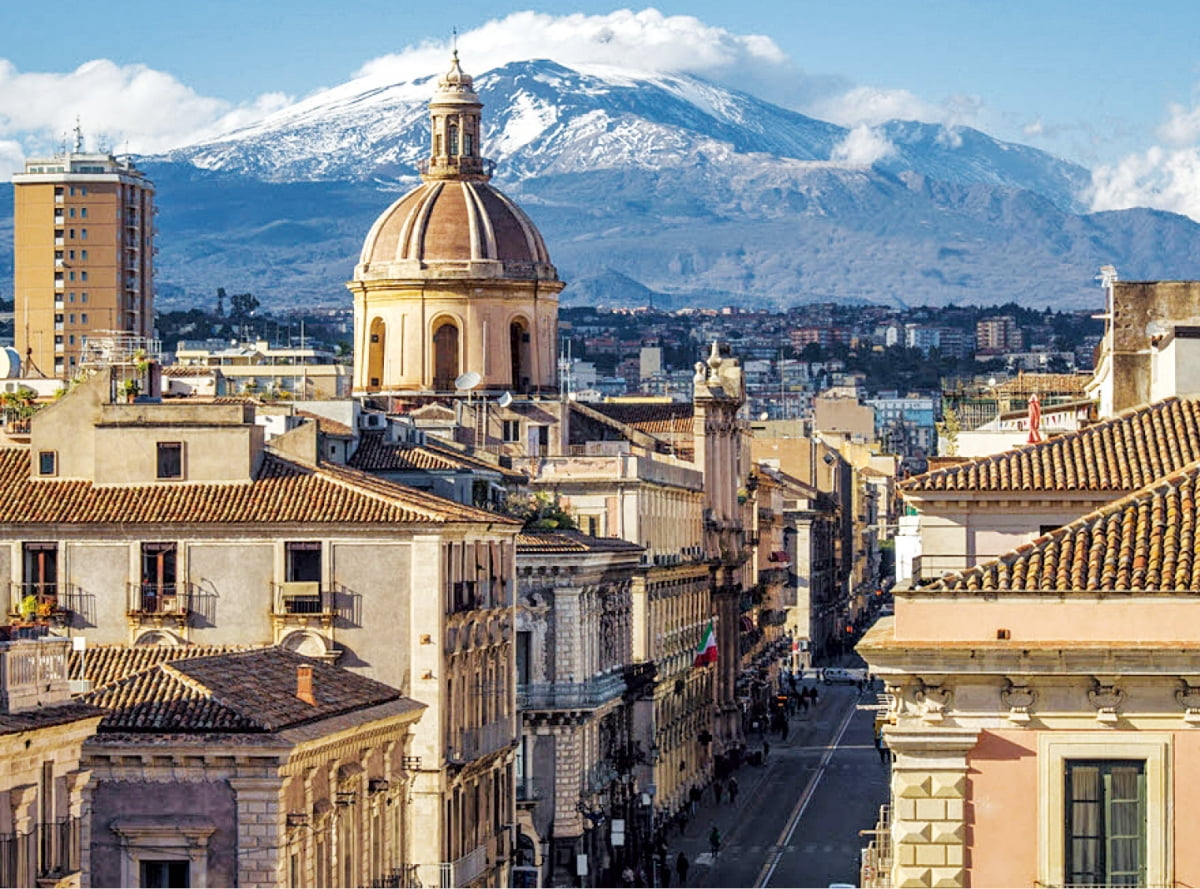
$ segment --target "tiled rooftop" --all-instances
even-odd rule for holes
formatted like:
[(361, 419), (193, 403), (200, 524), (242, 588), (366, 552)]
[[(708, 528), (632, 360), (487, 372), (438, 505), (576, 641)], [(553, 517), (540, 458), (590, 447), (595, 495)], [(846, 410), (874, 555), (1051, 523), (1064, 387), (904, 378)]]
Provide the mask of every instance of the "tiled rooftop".
[(417, 445), (388, 441), (385, 433), (378, 431), (362, 432), (358, 448), (348, 463), (351, 467), (366, 471), (486, 471), (498, 473), (504, 477), (515, 480), (523, 480), (525, 475), (480, 458), (432, 443)]
[[(372, 679), (277, 648), (270, 648), (161, 663), (87, 696), (87, 701), (108, 711), (99, 728), (103, 732), (270, 732), (402, 699), (399, 691)], [(296, 697), (298, 666), (311, 666), (315, 706)]]
[(99, 690), (141, 672), (170, 661), (214, 656), (249, 650), (259, 646), (236, 645), (191, 645), (110, 645), (88, 646), (84, 652), (73, 650), (69, 653), (69, 676), (90, 680), (94, 690)]
[(604, 538), (588, 536), (577, 531), (548, 531), (544, 532), (527, 532), (517, 535), (517, 553), (526, 555), (597, 552), (640, 552), (643, 548), (638, 545), (619, 538)]
[(507, 522), (502, 517), (336, 465), (309, 466), (272, 453), (266, 454), (255, 478), (244, 482), (210, 483), (175, 483), (99, 486), (83, 480), (31, 479), (29, 451), (22, 448), (0, 449), (0, 522), (9, 524), (174, 523), (338, 523)]
[(353, 437), (354, 433), (350, 426), (320, 415), (306, 411), (298, 410), (296, 416), (317, 422), (319, 430), (322, 434), (340, 437)]
[(921, 591), (972, 592), (1038, 591), (1053, 592), (1139, 592), (1172, 591), (1200, 594), (1200, 535), (1200, 461), (1115, 501), (997, 559), (947, 575), (922, 587)]
[(1036, 445), (1030, 445), (928, 472), (905, 481), (900, 488), (907, 492), (954, 492), (1133, 491), (1200, 458), (1200, 401), (1168, 398)]
[(1041, 397), (1050, 394), (1055, 395), (1084, 394), (1086, 385), (1092, 381), (1092, 375), (1087, 373), (1041, 373), (1020, 371), (1017, 377), (1001, 382), (994, 387), (994, 394), (1012, 396), (1023, 395), (1027, 396), (1037, 392)]
[(610, 418), (652, 435), (673, 434), (692, 435), (693, 405), (689, 402), (656, 403), (652, 402), (632, 403), (590, 403), (589, 407)]

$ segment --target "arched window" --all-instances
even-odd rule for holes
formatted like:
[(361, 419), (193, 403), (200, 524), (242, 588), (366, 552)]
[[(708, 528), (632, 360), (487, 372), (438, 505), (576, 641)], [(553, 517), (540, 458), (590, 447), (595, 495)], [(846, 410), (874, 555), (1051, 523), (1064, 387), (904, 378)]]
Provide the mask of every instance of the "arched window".
[(530, 386), (530, 339), (529, 329), (524, 319), (515, 319), (510, 324), (510, 348), (511, 380), (510, 384), (515, 391), (522, 392), (527, 391)]
[(473, 156), (474, 154), (473, 134), (470, 131), (464, 132), (464, 156)]
[(451, 123), (449, 127), (449, 155), (453, 157), (459, 155), (459, 129), (457, 124)]
[(382, 386), (382, 381), (386, 340), (386, 326), (384, 321), (377, 317), (372, 320), (369, 331), (369, 340), (367, 352), (367, 391), (378, 391)]
[(454, 381), (460, 375), (459, 352), (459, 329), (454, 322), (448, 320), (440, 323), (433, 334), (433, 389), (440, 391), (449, 391), (454, 389)]

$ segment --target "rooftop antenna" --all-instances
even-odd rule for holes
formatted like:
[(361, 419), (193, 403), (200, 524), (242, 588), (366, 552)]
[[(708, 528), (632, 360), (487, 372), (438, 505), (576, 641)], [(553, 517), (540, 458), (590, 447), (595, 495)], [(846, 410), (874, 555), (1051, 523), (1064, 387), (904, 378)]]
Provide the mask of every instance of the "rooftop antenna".
[(452, 30), (452, 47), (453, 55), (456, 60), (458, 55), (457, 50), (457, 27), (453, 25)]
[(84, 138), (79, 115), (77, 113), (74, 134), (74, 152), (79, 153), (83, 152)]

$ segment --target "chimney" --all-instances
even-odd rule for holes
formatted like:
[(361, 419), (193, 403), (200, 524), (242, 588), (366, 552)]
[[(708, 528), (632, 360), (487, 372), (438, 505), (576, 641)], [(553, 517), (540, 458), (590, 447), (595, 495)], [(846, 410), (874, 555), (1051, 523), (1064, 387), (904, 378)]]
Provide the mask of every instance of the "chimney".
[(312, 706), (316, 706), (316, 702), (313, 690), (313, 670), (311, 666), (297, 666), (297, 684), (296, 697), (302, 701)]

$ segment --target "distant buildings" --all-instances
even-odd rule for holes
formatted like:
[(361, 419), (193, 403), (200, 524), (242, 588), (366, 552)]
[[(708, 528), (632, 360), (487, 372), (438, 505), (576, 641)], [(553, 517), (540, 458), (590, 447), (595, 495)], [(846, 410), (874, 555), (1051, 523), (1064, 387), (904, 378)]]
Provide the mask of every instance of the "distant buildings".
[(14, 175), (14, 333), (25, 376), (46, 376), (65, 380), (75, 374), (82, 362), (84, 341), (97, 331), (115, 332), (148, 341), (153, 332), (154, 185), (131, 162), (103, 153), (84, 153), (77, 138), (76, 150), (46, 158), (26, 160), (24, 172)]
[(1012, 316), (994, 316), (980, 319), (976, 325), (976, 340), (975, 344), (977, 353), (988, 355), (1001, 355), (1007, 352), (1022, 352), (1024, 347), (1023, 333)]

